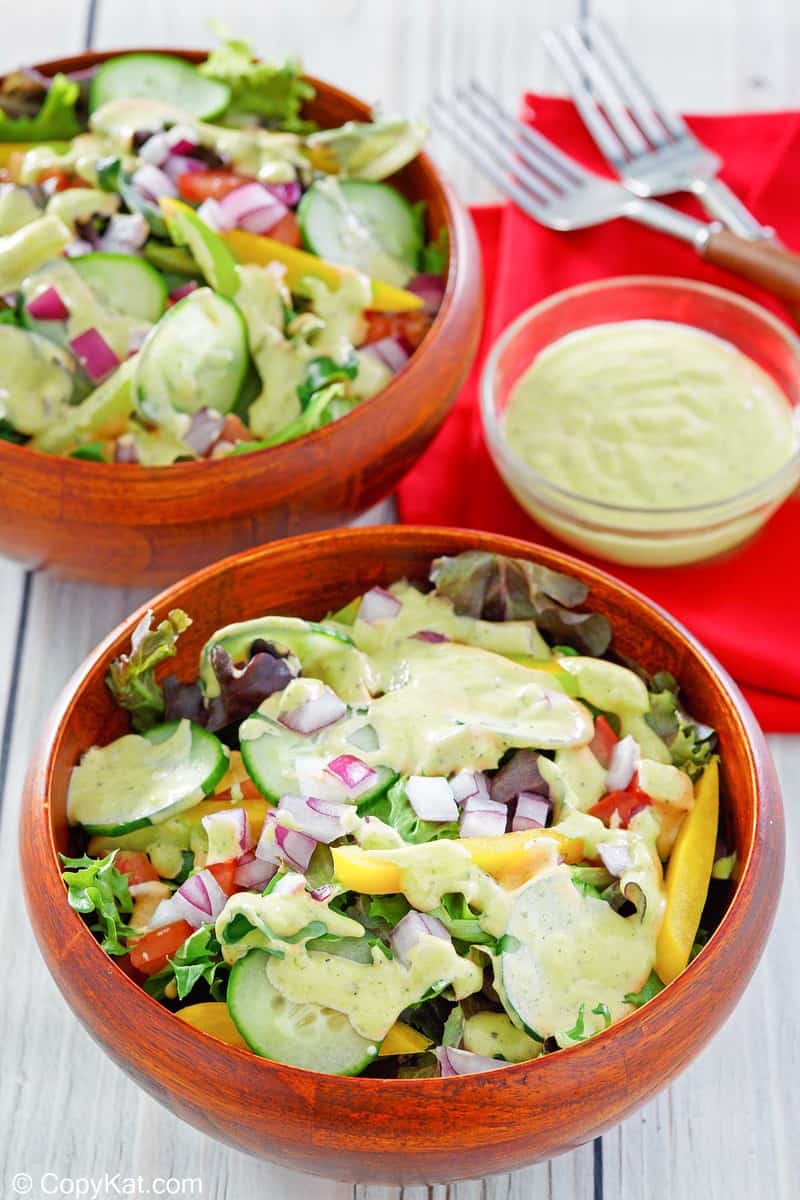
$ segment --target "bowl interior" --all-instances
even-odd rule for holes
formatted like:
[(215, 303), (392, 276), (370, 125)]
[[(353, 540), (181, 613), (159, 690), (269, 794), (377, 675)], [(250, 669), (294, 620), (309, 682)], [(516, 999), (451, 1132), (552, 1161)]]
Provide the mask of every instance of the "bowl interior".
[[(387, 528), (338, 531), (278, 543), (236, 557), (203, 571), (170, 589), (153, 603), (156, 622), (175, 606), (186, 609), (194, 623), (181, 637), (177, 656), (161, 667), (161, 674), (174, 670), (182, 680), (195, 679), (199, 652), (212, 631), (226, 623), (274, 613), (319, 619), (375, 584), (386, 585), (402, 577), (425, 582), (432, 558), (468, 548), (495, 548), (552, 565), (585, 579), (592, 586), (587, 606), (605, 613), (613, 623), (615, 652), (637, 661), (648, 671), (668, 670), (680, 681), (686, 706), (699, 720), (716, 726), (722, 750), (725, 833), (737, 850), (740, 864), (746, 865), (754, 843), (758, 816), (755, 763), (738, 704), (746, 707), (731, 681), (688, 634), (642, 597), (614, 582), (606, 575), (556, 552), (478, 533)], [(103, 680), (111, 657), (127, 649), (138, 613), (104, 642), (84, 674), (78, 673), (76, 690), (67, 703), (51, 757), (53, 772), (49, 803), (53, 853), (67, 850), (66, 794), (70, 769), (90, 745), (107, 742), (129, 730), (126, 716), (114, 704)]]

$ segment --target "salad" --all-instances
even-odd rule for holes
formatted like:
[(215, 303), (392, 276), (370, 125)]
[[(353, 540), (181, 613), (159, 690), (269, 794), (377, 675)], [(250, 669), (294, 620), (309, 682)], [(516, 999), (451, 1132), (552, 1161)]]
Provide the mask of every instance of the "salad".
[(342, 416), (384, 387), (421, 343), (441, 302), (447, 261), (446, 230), (429, 239), (425, 211), (385, 180), (416, 156), (427, 134), (422, 123), (390, 118), (320, 130), (302, 114), (314, 91), (295, 62), (277, 66), (257, 61), (247, 43), (228, 39), (199, 66), (165, 53), (127, 53), (74, 76), (16, 72), (0, 88), (0, 438), (48, 453), (149, 466), (239, 454), (294, 440)]
[(149, 612), (133, 634), (131, 651), (112, 662), (106, 681), (118, 704), (130, 714), (133, 731), (86, 752), (70, 776), (67, 811), (76, 846), (63, 863), (69, 902), (147, 992), (199, 1030), (274, 1061), (327, 1073), (400, 1077), (445, 1076), (494, 1069), (582, 1043), (649, 1000), (696, 955), (714, 921), (716, 880), (729, 879), (736, 863), (718, 839), (718, 769), (714, 732), (684, 712), (674, 678), (661, 672), (651, 678), (613, 653), (608, 619), (583, 607), (588, 590), (583, 583), (539, 565), (475, 551), (433, 561), (428, 585), (403, 580), (370, 590), (321, 622), (271, 614), (213, 631), (201, 651), (196, 679), (155, 676), (191, 620), (176, 609), (153, 629)]

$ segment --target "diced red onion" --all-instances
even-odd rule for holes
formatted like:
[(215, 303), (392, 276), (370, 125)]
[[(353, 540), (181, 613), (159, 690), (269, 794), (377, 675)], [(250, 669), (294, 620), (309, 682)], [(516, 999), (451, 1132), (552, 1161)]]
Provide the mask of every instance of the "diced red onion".
[(274, 833), (276, 826), (276, 810), (268, 809), (259, 839), (254, 852), (259, 860), (266, 863), (277, 865), (280, 860), (279, 850), (275, 840)]
[(444, 281), (440, 276), (427, 273), (415, 276), (406, 286), (407, 290), (420, 297), (423, 301), (425, 312), (432, 315), (436, 313), (441, 305), (444, 295)]
[(474, 795), (464, 801), (459, 829), (462, 838), (499, 836), (505, 833), (508, 814), (507, 806), (483, 796)]
[(93, 382), (99, 382), (119, 365), (119, 359), (97, 329), (89, 328), (70, 341), (70, 347), (80, 363)]
[(233, 855), (229, 855), (222, 859), (208, 859), (209, 866), (212, 862), (225, 861), (231, 857), (236, 857), (248, 850), (250, 845), (249, 823), (246, 810), (241, 807), (220, 810), (202, 817), (202, 825), (208, 835), (210, 844), (214, 835), (213, 831), (228, 828), (235, 839), (236, 850)]
[(458, 809), (449, 784), (446, 778), (439, 776), (411, 776), (406, 786), (406, 793), (410, 804), (419, 819), (436, 822), (445, 822), (455, 820), (458, 816)]
[(94, 246), (88, 241), (84, 239), (76, 239), (65, 247), (64, 252), (67, 258), (81, 257), (93, 252)]
[(487, 779), (483, 772), (463, 769), (449, 780), (451, 790), (456, 801), (462, 803), (471, 797), (481, 797), (489, 800), (489, 791)]
[(446, 635), (432, 630), (419, 630), (413, 636), (414, 639), (433, 644), (449, 642), (450, 640)]
[(145, 163), (160, 167), (167, 158), (171, 150), (170, 142), (167, 133), (153, 133), (138, 149), (138, 157)]
[(306, 701), (291, 711), (280, 715), (278, 719), (281, 724), (295, 732), (305, 735), (314, 733), (340, 720), (347, 713), (347, 705), (326, 685), (319, 695)]
[(162, 168), (165, 173), (180, 190), (180, 180), (182, 176), (198, 173), (202, 173), (208, 170), (206, 164), (197, 159), (184, 154), (172, 153), (163, 164)]
[(226, 219), (219, 202), (213, 198), (209, 197), (200, 204), (196, 211), (199, 218), (214, 231), (219, 232), (223, 232), (229, 230), (233, 227)]
[(326, 772), (332, 775), (342, 783), (348, 792), (355, 796), (371, 787), (377, 777), (377, 771), (355, 756), (348, 754), (343, 754), (330, 761), (325, 768)]
[(288, 813), (296, 823), (300, 831), (318, 842), (329, 844), (343, 836), (343, 817), (351, 806), (322, 799), (292, 795), (281, 796), (279, 810)]
[(224, 907), (228, 898), (209, 869), (204, 870), (189, 877), (176, 892), (173, 898), (184, 919), (195, 927), (215, 921)]
[(357, 619), (370, 623), (396, 617), (402, 608), (402, 602), (385, 589), (377, 586), (367, 591), (362, 598), (357, 615)]
[(491, 799), (508, 804), (522, 792), (529, 792), (549, 796), (549, 788), (538, 769), (538, 754), (531, 749), (518, 750), (495, 774), (490, 785)]
[(165, 133), (171, 154), (182, 155), (191, 154), (198, 146), (197, 131), (192, 126), (177, 124)]
[(517, 798), (516, 809), (512, 823), (512, 831), (516, 832), (533, 828), (545, 828), (553, 807), (551, 801), (538, 793), (521, 792)]
[(625, 842), (617, 844), (613, 843), (600, 843), (597, 848), (598, 854), (609, 873), (615, 876), (619, 877), (633, 866), (633, 862), (629, 846)]
[(115, 443), (114, 458), (115, 463), (132, 464), (138, 463), (139, 459), (134, 437), (130, 434), (125, 434), (118, 437)]
[(234, 877), (234, 883), (239, 887), (247, 889), (256, 888), (260, 889), (266, 886), (277, 870), (277, 864), (267, 863), (257, 859), (253, 851), (246, 851), (238, 860)]
[(273, 895), (290, 895), (299, 894), (305, 891), (305, 880), (304, 875), (290, 872), (277, 881), (271, 893)]
[(317, 840), (302, 832), (288, 829), (278, 824), (275, 828), (275, 840), (283, 860), (297, 871), (303, 874), (307, 870), (312, 856), (317, 844)]
[(146, 327), (135, 328), (130, 330), (128, 336), (128, 358), (140, 351), (150, 331)]
[(161, 901), (147, 923), (147, 929), (156, 929), (185, 919), (183, 909), (176, 902), (174, 895)]
[(188, 428), (182, 436), (181, 440), (201, 457), (206, 454), (211, 447), (218, 439), (222, 431), (224, 423), (224, 417), (213, 409), (203, 408), (193, 414)]
[(335, 887), (331, 884), (325, 884), (312, 890), (310, 894), (313, 899), (321, 902), (325, 902), (331, 898), (335, 892)]
[(502, 1061), (451, 1047), (440, 1046), (435, 1049), (435, 1053), (439, 1062), (442, 1078), (482, 1072), (497, 1069), (508, 1064)]
[(393, 951), (403, 964), (407, 966), (409, 952), (419, 941), (423, 936), (431, 935), (452, 943), (451, 935), (443, 924), (437, 918), (412, 910), (400, 920), (394, 928), (390, 940)]
[(144, 217), (140, 213), (132, 214), (116, 214), (111, 217), (105, 231), (98, 241), (98, 249), (103, 252), (112, 253), (134, 254), (142, 247), (149, 237), (149, 227)]
[(288, 211), (284, 205), (262, 185), (256, 182), (245, 183), (226, 195), (219, 202), (225, 221), (232, 227), (238, 227), (256, 234), (266, 234)]
[(640, 752), (638, 744), (632, 736), (628, 735), (616, 743), (612, 752), (607, 775), (606, 785), (609, 792), (625, 790), (637, 769), (640, 758)]
[(168, 175), (157, 166), (145, 161), (135, 172), (132, 177), (132, 184), (148, 198), (153, 201), (157, 201), (162, 197), (174, 197), (178, 195), (177, 189)]
[(288, 208), (293, 208), (298, 204), (302, 194), (302, 190), (299, 182), (297, 180), (288, 182), (269, 184), (264, 184), (264, 186), (271, 195), (283, 205)]
[(363, 352), (368, 353), (377, 358), (395, 374), (404, 368), (410, 356), (409, 352), (399, 339), (392, 337), (386, 337), (370, 343), (362, 347)]
[(199, 285), (196, 280), (188, 280), (187, 282), (175, 288), (169, 295), (170, 300), (176, 303), (198, 289)]
[(55, 287), (51, 286), (45, 289), (26, 304), (27, 310), (32, 317), (38, 320), (66, 320), (69, 316), (69, 309)]

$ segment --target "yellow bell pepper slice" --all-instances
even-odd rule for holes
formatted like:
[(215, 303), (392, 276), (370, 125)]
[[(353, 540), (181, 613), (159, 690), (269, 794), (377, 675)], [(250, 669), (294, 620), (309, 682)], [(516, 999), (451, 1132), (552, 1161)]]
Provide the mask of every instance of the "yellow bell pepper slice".
[(431, 1041), (419, 1032), (403, 1022), (397, 1021), (390, 1029), (383, 1041), (378, 1052), (379, 1056), (400, 1055), (420, 1053), (432, 1045)]
[[(569, 863), (579, 862), (583, 855), (582, 839), (567, 838), (551, 829), (535, 829), (510, 833), (493, 837), (480, 837), (457, 840), (469, 853), (476, 865), (502, 881), (510, 872), (524, 869), (529, 858), (529, 851), (538, 839), (545, 837), (557, 841), (559, 852)], [(345, 889), (373, 895), (402, 893), (403, 871), (396, 863), (380, 857), (380, 852), (371, 852), (354, 845), (331, 847), (336, 878)]]
[(34, 143), (16, 142), (0, 142), (0, 167), (7, 167), (10, 161), (14, 161), (14, 156), (19, 156), (20, 160), (29, 150), (40, 148), (47, 148), (58, 154), (63, 154), (68, 150), (70, 143), (63, 142), (38, 142)]
[(709, 763), (695, 788), (694, 805), (685, 817), (670, 857), (665, 877), (666, 907), (656, 946), (655, 971), (664, 983), (670, 982), (686, 967), (698, 928), (710, 881), (716, 845), (719, 811), (719, 778), (718, 759)]
[(225, 1002), (209, 1002), (192, 1005), (177, 1011), (178, 1018), (193, 1027), (232, 1046), (247, 1049), (247, 1044), (235, 1025)]
[[(257, 235), (242, 230), (234, 229), (221, 235), (239, 262), (263, 265), (276, 261), (286, 266), (286, 281), (290, 289), (296, 291), (303, 277), (312, 276), (320, 279), (333, 289), (337, 289), (343, 276), (348, 270), (321, 259), (309, 253), (265, 236)], [(372, 294), (371, 307), (377, 311), (399, 312), (419, 310), (423, 305), (422, 299), (410, 292), (379, 280), (371, 280)]]

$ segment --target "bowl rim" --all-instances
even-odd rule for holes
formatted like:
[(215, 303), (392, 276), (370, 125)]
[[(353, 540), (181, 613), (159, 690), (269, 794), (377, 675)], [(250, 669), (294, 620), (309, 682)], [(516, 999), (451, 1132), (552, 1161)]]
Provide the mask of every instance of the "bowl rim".
[[(543, 475), (518, 455), (509, 442), (494, 408), (495, 383), (502, 355), (520, 331), (539, 316), (578, 297), (641, 285), (668, 292), (688, 292), (708, 297), (742, 310), (758, 320), (787, 345), (796, 361), (800, 377), (800, 339), (787, 324), (760, 304), (730, 289), (681, 276), (633, 275), (611, 276), (563, 289), (532, 305), (511, 322), (493, 343), (482, 369), (479, 387), (482, 425), (487, 442), (512, 463), (519, 479), (587, 510), (582, 519), (590, 520), (593, 513), (599, 521), (605, 516), (612, 531), (634, 535), (642, 530), (612, 524), (614, 515), (645, 518), (664, 517), (707, 519), (713, 523), (727, 520), (727, 508), (739, 508), (750, 500), (768, 499), (795, 475), (800, 475), (800, 403), (792, 406), (796, 445), (792, 453), (783, 465), (760, 481), (730, 495), (710, 502), (681, 506), (642, 506), (619, 504), (598, 500), (568, 488)], [(690, 321), (674, 323), (696, 328)], [(591, 329), (607, 322), (597, 322)], [(652, 536), (653, 529), (644, 531)]]
[[(90, 478), (121, 479), (126, 489), (131, 483), (164, 481), (166, 470), (184, 483), (192, 482), (200, 470), (205, 480), (208, 469), (220, 474), (231, 457), (172, 463), (167, 466), (146, 466), (136, 463), (89, 462), (66, 455), (52, 455), (26, 444), (18, 445), (0, 440), (0, 464), (6, 455), (28, 454), (33, 465), (58, 459), (64, 470), (75, 469), (78, 479), (85, 474)], [(396, 385), (401, 386), (407, 373), (440, 327), (452, 307), (461, 274), (459, 270), (461, 250), (456, 238), (449, 237), (448, 265), (442, 302), (423, 340), (404, 365), (383, 388), (337, 420), (290, 441), (251, 452), (239, 458), (265, 467), (289, 447), (313, 445), (330, 437), (330, 428), (352, 423), (374, 401)], [(45, 75), (102, 63), (108, 59), (134, 53), (152, 53), (169, 54), (195, 62), (205, 61), (210, 50), (185, 47), (134, 46), (104, 50), (92, 50), (58, 59), (49, 59), (33, 65)], [(445, 216), (444, 226), (451, 233), (457, 222), (458, 202), (445, 178), (429, 154), (423, 149), (413, 159), (440, 194)], [(374, 107), (346, 90), (305, 72), (302, 77), (317, 90), (356, 109), (358, 119), (371, 120)], [(268, 454), (273, 456), (271, 460), (262, 458)]]
[[(82, 697), (81, 684), (108, 656), (117, 641), (125, 641), (149, 608), (168, 610), (187, 586), (209, 583), (249, 560), (285, 550), (289, 544), (324, 545), (329, 542), (356, 544), (385, 536), (405, 541), (407, 551), (422, 550), (420, 543), (465, 539), (464, 549), (474, 542), (562, 569), (576, 571), (591, 587), (597, 582), (641, 604), (664, 623), (722, 685), (737, 734), (746, 751), (748, 788), (755, 796), (748, 820), (749, 851), (742, 863), (736, 889), (716, 929), (695, 959), (653, 999), (587, 1040), (554, 1053), (480, 1074), (482, 1079), (517, 1078), (532, 1071), (554, 1071), (567, 1054), (571, 1063), (582, 1056), (590, 1063), (603, 1054), (621, 1032), (644, 1027), (650, 1019), (675, 1017), (684, 1003), (684, 991), (714, 970), (718, 960), (729, 948), (728, 930), (750, 906), (755, 886), (754, 861), (758, 855), (764, 876), (768, 838), (780, 854), (770, 865), (777, 873), (777, 884), (767, 917), (767, 933), (777, 904), (785, 852), (781, 794), (769, 751), (753, 714), (735, 682), (715, 657), (678, 621), (647, 596), (603, 570), (566, 553), (508, 536), (436, 526), (388, 526), (348, 527), (290, 537), (234, 554), (182, 578), (153, 597), (119, 623), (80, 664), (64, 686), (47, 723), (27, 775), (21, 817), (21, 831), (44, 821), (52, 876), (45, 886), (65, 895), (53, 832), (51, 797), (54, 769), (66, 725)], [(143, 1004), (151, 1029), (166, 1020), (165, 1031), (177, 1047), (185, 1036), (185, 1048), (201, 1049), (211, 1043), (250, 1070), (293, 1079), (297, 1074), (315, 1080), (318, 1089), (323, 1081), (354, 1084), (380, 1097), (387, 1087), (414, 1095), (421, 1089), (468, 1087), (473, 1075), (414, 1079), (344, 1077), (287, 1065), (257, 1056), (254, 1052), (225, 1044), (183, 1021), (146, 993), (141, 985), (126, 975), (117, 961), (103, 951), (86, 923), (64, 900), (60, 919), (71, 924), (70, 946), (80, 937), (100, 972), (105, 971), (136, 1005)], [(755, 965), (766, 941), (766, 935), (753, 958)], [(30, 811), (34, 802), (41, 803), (41, 812)], [(44, 954), (48, 967), (55, 974), (48, 952)], [(31, 905), (23, 872), (29, 915)], [(41, 940), (38, 926), (32, 921), (37, 938)]]

